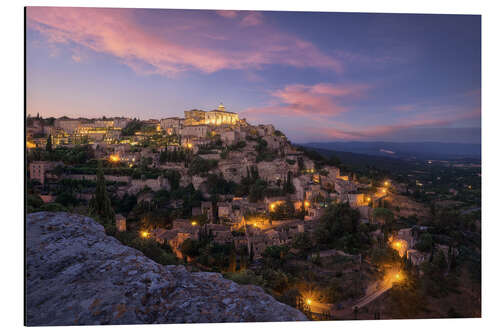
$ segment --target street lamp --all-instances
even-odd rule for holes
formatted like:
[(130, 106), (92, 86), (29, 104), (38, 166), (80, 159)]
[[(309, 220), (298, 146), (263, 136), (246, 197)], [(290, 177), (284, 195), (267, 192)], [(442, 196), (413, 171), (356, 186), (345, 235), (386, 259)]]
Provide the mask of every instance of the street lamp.
[(115, 154), (112, 155), (111, 154), (109, 158), (111, 162), (119, 162), (120, 160), (120, 159), (119, 155)]

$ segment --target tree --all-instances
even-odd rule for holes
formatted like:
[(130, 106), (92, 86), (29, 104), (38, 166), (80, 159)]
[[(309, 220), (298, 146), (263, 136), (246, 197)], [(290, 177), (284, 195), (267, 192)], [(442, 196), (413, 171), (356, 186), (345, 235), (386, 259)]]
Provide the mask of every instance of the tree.
[(346, 202), (329, 206), (320, 220), (314, 232), (314, 236), (317, 243), (320, 244), (325, 245), (330, 248), (341, 248), (348, 252), (356, 252), (362, 247), (369, 245), (369, 238), (366, 231), (360, 228), (360, 214), (358, 210), (351, 208)]
[(306, 252), (310, 251), (313, 247), (313, 245), (308, 233), (304, 232), (300, 233), (298, 233), (293, 239), (291, 244), (293, 248), (300, 250), (305, 253)]
[(290, 170), (287, 174), (286, 180), (283, 185), (283, 192), (288, 194), (292, 194), (295, 193), (295, 188), (292, 182), (292, 176), (293, 176), (291, 171)]
[(46, 151), (48, 152), (52, 152), (52, 136), (50, 133), (49, 136), (47, 140), (46, 147)]
[(276, 206), (270, 214), (272, 220), (282, 220), (290, 218), (293, 218), (295, 215), (295, 209), (293, 204), (294, 203), (289, 200), (288, 200), (284, 202), (276, 205)]
[(416, 245), (416, 249), (423, 252), (429, 252), (432, 250), (433, 246), (433, 240), (432, 235), (428, 233), (424, 233), (420, 238), (419, 242)]
[(98, 217), (105, 226), (107, 225), (109, 226), (113, 224), (115, 219), (115, 215), (111, 205), (111, 201), (106, 191), (106, 185), (101, 161), (99, 161), (96, 176), (97, 176), (96, 183), (96, 189), (95, 194), (90, 201), (89, 205), (90, 213)]
[(232, 249), (231, 252), (229, 259), (229, 263), (228, 272), (234, 273), (235, 271), (236, 273), (236, 255), (234, 249)]
[(373, 216), (376, 220), (380, 221), (384, 224), (388, 224), (387, 225), (392, 223), (394, 219), (394, 215), (390, 210), (386, 208), (378, 207), (373, 210)]
[(200, 243), (199, 242), (190, 238), (187, 238), (181, 245), (181, 251), (185, 256), (194, 257), (198, 256), (200, 254), (199, 250), (200, 246), (199, 247)]

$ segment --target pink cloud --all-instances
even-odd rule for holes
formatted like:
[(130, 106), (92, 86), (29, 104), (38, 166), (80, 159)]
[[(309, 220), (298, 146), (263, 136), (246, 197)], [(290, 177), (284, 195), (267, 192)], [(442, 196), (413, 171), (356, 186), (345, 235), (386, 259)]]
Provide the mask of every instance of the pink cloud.
[[(29, 7), (27, 11), (27, 23), (29, 28), (39, 31), (52, 44), (75, 44), (97, 52), (115, 56), (123, 63), (142, 74), (153, 74), (174, 75), (183, 71), (194, 70), (211, 73), (225, 69), (262, 69), (264, 65), (279, 64), (302, 68), (311, 67), (327, 69), (340, 72), (342, 67), (339, 61), (323, 53), (311, 43), (279, 31), (263, 22), (262, 14), (251, 12), (245, 16), (240, 25), (230, 21), (213, 20), (209, 15), (195, 19), (185, 12), (165, 16), (161, 25), (143, 23), (148, 19), (139, 20), (138, 17), (148, 12), (125, 9), (41, 7)], [(223, 12), (222, 16), (229, 17), (236, 14)], [(248, 26), (253, 26), (249, 31)]]
[(257, 12), (250, 12), (249, 14), (245, 15), (241, 22), (242, 25), (245, 26), (253, 26), (260, 25), (263, 21), (263, 17), (261, 13)]
[(296, 116), (322, 117), (327, 116), (335, 116), (347, 111), (349, 109), (341, 103), (343, 100), (353, 97), (359, 97), (365, 90), (369, 88), (367, 85), (335, 85), (327, 83), (320, 83), (312, 86), (298, 84), (286, 86), (282, 89), (277, 90), (270, 93), (276, 100), (274, 104), (266, 107), (248, 109), (244, 111), (245, 114), (268, 113)]
[(334, 127), (322, 127), (310, 128), (311, 132), (329, 139), (342, 139), (355, 140), (370, 139), (406, 130), (412, 128), (442, 126), (448, 126), (462, 120), (477, 118), (480, 113), (480, 109), (474, 109), (471, 111), (459, 112), (458, 114), (452, 115), (437, 115), (433, 116), (422, 114), (416, 117), (401, 121), (394, 124), (384, 125), (379, 125), (357, 128), (344, 124), (342, 130)]
[(238, 11), (232, 10), (217, 10), (216, 13), (217, 14), (223, 17), (232, 19), (237, 17), (238, 15)]

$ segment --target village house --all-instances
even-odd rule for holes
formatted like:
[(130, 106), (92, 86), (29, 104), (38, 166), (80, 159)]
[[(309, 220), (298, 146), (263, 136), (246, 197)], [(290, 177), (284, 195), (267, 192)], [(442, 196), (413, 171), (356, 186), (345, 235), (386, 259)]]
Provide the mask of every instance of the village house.
[(63, 164), (59, 162), (39, 161), (33, 161), (29, 166), (30, 175), (30, 179), (33, 180), (37, 180), (42, 184), (44, 184), (47, 177), (48, 177), (47, 172), (52, 170), (58, 165)]
[(404, 229), (400, 229), (397, 233), (397, 238), (403, 240), (408, 244), (408, 248), (413, 248), (416, 244), (416, 232), (411, 228), (406, 228)]
[(235, 130), (231, 131), (226, 131), (221, 133), (220, 135), (222, 142), (223, 142), (227, 145), (230, 145), (235, 143), (239, 141), (241, 136), (239, 131), (233, 131)]
[(213, 221), (214, 216), (213, 211), (213, 206), (212, 202), (208, 201), (202, 201), (201, 204), (201, 208), (202, 214), (206, 215), (208, 217), (209, 221)]
[(264, 137), (264, 136), (273, 135), (275, 132), (275, 128), (272, 124), (269, 124), (265, 125), (258, 125), (257, 127), (257, 131), (259, 135), (259, 136)]
[(168, 135), (177, 135), (181, 133), (181, 130), (183, 126), (184, 119), (177, 117), (171, 117), (169, 118), (165, 118), (160, 120), (160, 125), (163, 130), (165, 130)]
[(219, 202), (217, 203), (218, 211), (218, 217), (221, 218), (228, 218), (232, 213), (232, 207), (231, 203), (225, 202)]
[(406, 251), (408, 261), (411, 262), (412, 265), (418, 266), (425, 262), (426, 261), (428, 256), (425, 254), (417, 250), (413, 249), (410, 249)]
[(347, 196), (349, 205), (353, 208), (357, 208), (359, 207), (368, 205), (368, 203), (367, 199), (363, 193), (348, 193)]
[(126, 218), (122, 215), (121, 214), (117, 214), (115, 217), (115, 222), (117, 231), (120, 232), (125, 232), (126, 230)]
[(185, 126), (180, 129), (180, 132), (181, 136), (189, 136), (199, 138), (204, 138), (206, 137), (209, 130), (208, 126), (206, 125), (194, 125), (190, 126)]

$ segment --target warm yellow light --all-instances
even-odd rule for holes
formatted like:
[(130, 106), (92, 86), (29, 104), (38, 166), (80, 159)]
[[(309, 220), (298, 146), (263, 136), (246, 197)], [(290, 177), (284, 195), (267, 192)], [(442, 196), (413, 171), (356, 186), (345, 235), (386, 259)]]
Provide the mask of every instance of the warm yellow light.
[(110, 155), (109, 160), (112, 162), (119, 162), (120, 160), (120, 159), (119, 155), (115, 154), (114, 155)]
[(388, 186), (389, 184), (388, 180), (387, 182), (386, 180), (384, 183), (385, 186)]
[(192, 226), (196, 226), (197, 224), (197, 222), (195, 221), (193, 221), (191, 222)]
[(187, 146), (190, 150), (193, 146), (191, 143), (188, 143)]
[(148, 238), (149, 236), (149, 232), (147, 231), (141, 231), (140, 235), (141, 235), (142, 238)]
[(312, 304), (312, 300), (308, 298), (306, 301), (307, 304), (310, 305)]
[(383, 189), (382, 192), (385, 193), (388, 191), (385, 189)]
[(370, 202), (371, 200), (370, 196), (369, 198), (368, 196), (367, 201)]
[(306, 208), (310, 206), (310, 203), (307, 201), (305, 201), (304, 204)]
[(274, 211), (274, 210), (276, 206), (273, 202), (271, 205), (270, 203), (270, 210), (273, 211)]
[(400, 248), (401, 248), (402, 245), (401, 242), (397, 241), (399, 242), (395, 242), (395, 247)]

